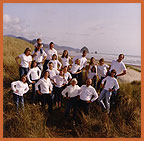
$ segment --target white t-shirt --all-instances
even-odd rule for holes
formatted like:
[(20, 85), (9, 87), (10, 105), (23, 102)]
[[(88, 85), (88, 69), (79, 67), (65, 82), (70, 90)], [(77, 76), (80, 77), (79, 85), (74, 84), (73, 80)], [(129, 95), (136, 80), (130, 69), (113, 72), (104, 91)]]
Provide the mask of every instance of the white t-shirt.
[(42, 90), (40, 90), (42, 94), (46, 94), (44, 93), (48, 94), (49, 92), (49, 90), (51, 90), (51, 92), (53, 87), (51, 82), (49, 78), (47, 78), (47, 81), (44, 77), (40, 79), (35, 85), (35, 90), (39, 90), (38, 86), (40, 85), (40, 89)]
[(45, 60), (51, 60), (54, 53), (55, 54), (56, 54), (58, 57), (57, 52), (54, 48), (52, 49), (46, 48), (45, 51), (47, 55), (47, 59)]
[(106, 76), (107, 70), (109, 67), (107, 64), (103, 64), (102, 66), (98, 65), (97, 70), (97, 71), (99, 78), (104, 77)]
[(113, 69), (115, 69), (117, 74), (116, 75), (120, 74), (121, 72), (126, 70), (125, 64), (121, 61), (121, 62), (116, 61), (118, 60), (113, 60), (111, 66), (110, 71)]
[[(59, 66), (59, 68), (60, 70), (62, 65), (59, 60), (50, 60), (49, 63), (52, 62), (53, 64), (53, 68), (57, 70), (58, 68), (58, 64)], [(49, 69), (49, 64), (47, 65), (48, 67)]]
[(115, 89), (118, 90), (119, 89), (119, 85), (117, 79), (113, 77), (109, 76), (108, 76), (102, 80), (102, 83), (103, 85), (106, 80), (106, 83), (104, 87), (105, 91), (106, 90), (112, 89), (115, 85)]
[[(78, 95), (80, 95), (80, 99), (84, 101), (89, 101), (90, 99), (92, 102), (95, 101), (98, 97), (98, 95), (95, 89), (91, 86), (87, 87), (86, 85), (82, 85), (80, 90), (80, 94)], [(91, 97), (94, 96), (93, 98)], [(92, 98), (93, 99), (91, 99), (91, 98)]]
[[(42, 55), (40, 51), (37, 51), (36, 54), (37, 52), (37, 56), (34, 57), (34, 59), (37, 63), (41, 63), (43, 61), (43, 57), (46, 56), (47, 56), (47, 55), (43, 49), (42, 53), (43, 51)], [(32, 54), (32, 56), (35, 52), (35, 51), (33, 51)]]
[(63, 84), (67, 83), (66, 82), (65, 78), (59, 75), (56, 75), (52, 77), (52, 78), (56, 84), (56, 87), (60, 87), (59, 88), (63, 86)]
[(50, 75), (50, 79), (52, 79), (52, 77), (59, 74), (59, 71), (53, 68), (52, 70), (48, 69), (46, 70), (48, 71)]
[(68, 55), (68, 58), (64, 57), (63, 59), (61, 56), (62, 64), (63, 67), (66, 66), (68, 67), (69, 65), (69, 60), (71, 59)]
[(31, 55), (27, 56), (25, 54), (20, 54), (22, 55), (19, 55), (20, 60), (21, 58), (21, 65), (20, 63), (21, 67), (28, 68), (29, 68), (29, 62), (33, 61), (32, 60), (32, 56)]
[[(33, 80), (37, 80), (40, 79), (41, 74), (41, 70), (37, 67), (30, 69), (27, 75), (28, 80), (31, 84)], [(30, 76), (31, 74), (31, 78), (30, 80)], [(32, 80), (32, 81), (31, 82), (31, 80)]]
[(62, 94), (65, 98), (66, 97), (66, 93), (68, 93), (68, 97), (70, 97), (71, 98), (76, 96), (80, 94), (79, 93), (80, 87), (77, 85), (74, 86), (70, 85), (71, 86), (67, 86), (62, 92)]
[(94, 79), (92, 78), (97, 75), (95, 74), (97, 73), (89, 71), (88, 76), (89, 79)]
[(78, 56), (77, 56), (73, 58), (73, 64), (75, 64), (75, 60), (78, 59), (80, 60), (80, 70), (84, 67), (86, 66), (87, 62), (87, 61), (86, 57)]
[[(22, 83), (24, 82), (17, 80), (19, 81), (15, 81), (11, 83), (11, 87), (13, 91), (13, 93), (17, 94), (15, 95), (23, 96), (23, 94), (27, 93), (29, 89), (28, 84), (26, 83)], [(18, 90), (18, 92), (15, 91)]]
[(72, 77), (70, 73), (69, 72), (65, 72), (67, 73), (64, 73), (64, 77), (67, 82), (66, 84), (68, 84), (68, 79), (72, 79)]
[(81, 65), (73, 64), (71, 70), (70, 70), (72, 74), (74, 74), (79, 70), (80, 70), (81, 67), (79, 66)]

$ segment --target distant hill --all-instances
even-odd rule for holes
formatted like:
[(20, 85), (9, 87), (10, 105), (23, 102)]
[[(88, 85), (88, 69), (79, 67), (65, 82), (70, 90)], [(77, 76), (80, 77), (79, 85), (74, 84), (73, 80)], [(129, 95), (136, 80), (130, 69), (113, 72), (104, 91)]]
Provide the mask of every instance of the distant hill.
[[(62, 46), (55, 44), (55, 49), (60, 51), (65, 50), (77, 52), (80, 52), (80, 49), (76, 49), (68, 46)], [(6, 36), (20, 39), (30, 43), (30, 44), (34, 44), (33, 45), (36, 43), (36, 39), (30, 40), (24, 37), (19, 37), (9, 34), (8, 35), (4, 35)], [(43, 44), (45, 48), (50, 46), (48, 45), (50, 44), (43, 43)]]

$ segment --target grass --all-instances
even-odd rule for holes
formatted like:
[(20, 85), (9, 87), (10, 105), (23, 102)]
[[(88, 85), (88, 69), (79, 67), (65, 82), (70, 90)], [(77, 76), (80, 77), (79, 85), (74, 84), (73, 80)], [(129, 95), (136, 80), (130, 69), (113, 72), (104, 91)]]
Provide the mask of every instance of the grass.
[(4, 101), (3, 102), (4, 106), (3, 113), (3, 126), (4, 130), (3, 135), (6, 138), (58, 138), (62, 137), (67, 138), (121, 138), (119, 137), (128, 138), (140, 138), (141, 136), (141, 82), (137, 82), (135, 81), (131, 83), (125, 84), (120, 84), (120, 89), (116, 98), (116, 104), (111, 106), (112, 111), (109, 115), (106, 113), (102, 112), (100, 107), (95, 100), (95, 102), (91, 103), (90, 108), (90, 112), (89, 116), (81, 115), (79, 114), (78, 118), (80, 123), (76, 126), (72, 126), (72, 120), (66, 121), (64, 117), (64, 105), (61, 109), (57, 109), (54, 107), (54, 112), (50, 115), (47, 110), (42, 110), (39, 105), (33, 106), (30, 102), (31, 91), (24, 95), (25, 101), (25, 112), (20, 111), (17, 115), (15, 111), (15, 106), (13, 102), (12, 92), (10, 88), (10, 83), (15, 80), (19, 79), (18, 68), (15, 62), (14, 58), (18, 55), (22, 53), (27, 46), (33, 48), (31, 45), (19, 39), (15, 39), (11, 37), (4, 37), (4, 92), (3, 97)]

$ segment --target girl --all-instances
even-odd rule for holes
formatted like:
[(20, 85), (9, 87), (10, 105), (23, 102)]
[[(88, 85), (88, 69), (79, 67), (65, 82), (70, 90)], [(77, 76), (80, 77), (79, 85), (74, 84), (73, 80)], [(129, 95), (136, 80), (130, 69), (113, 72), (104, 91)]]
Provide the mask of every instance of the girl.
[(40, 70), (38, 66), (37, 68), (37, 64), (35, 60), (33, 60), (31, 66), (31, 68), (28, 73), (27, 76), (29, 82), (32, 83), (32, 92), (31, 99), (33, 104), (34, 104), (36, 97), (35, 85), (36, 83), (40, 78), (41, 74), (41, 70)]
[[(65, 111), (65, 117), (69, 117), (68, 116), (70, 112), (70, 109), (73, 108), (73, 117), (74, 123), (76, 119), (77, 105), (78, 97), (80, 88), (77, 84), (76, 86), (77, 82), (76, 78), (73, 78), (71, 81), (71, 85), (67, 86), (62, 92), (62, 94), (65, 98), (66, 96), (67, 102), (67, 103)], [(66, 94), (66, 93), (68, 93), (67, 97)]]
[(101, 90), (100, 89), (100, 86), (102, 81), (105, 77), (109, 68), (109, 66), (108, 65), (104, 63), (104, 58), (101, 58), (99, 61), (98, 67), (97, 67), (99, 79), (97, 85), (97, 91)]
[(27, 78), (26, 80), (26, 75), (23, 75), (21, 78), (21, 80), (15, 81), (11, 83), (11, 88), (13, 91), (13, 99), (16, 106), (17, 111), (18, 113), (19, 103), (21, 103), (22, 108), (24, 111), (24, 99), (23, 94), (27, 93), (29, 89), (27, 82), (26, 84)]
[(43, 70), (43, 64), (47, 56), (47, 55), (44, 50), (41, 50), (42, 46), (42, 45), (40, 42), (37, 47), (37, 49), (36, 47), (32, 54), (32, 56), (37, 63), (37, 64), (41, 71)]
[(70, 63), (71, 59), (68, 55), (68, 51), (66, 50), (64, 50), (62, 56), (61, 57), (62, 65), (63, 67), (67, 66), (68, 68), (69, 65), (69, 61)]
[[(38, 94), (42, 96), (42, 108), (45, 109), (45, 106), (47, 102), (48, 104), (48, 110), (51, 114), (52, 110), (52, 89), (53, 87), (51, 82), (49, 78), (48, 79), (49, 73), (48, 71), (45, 71), (42, 78), (36, 83), (35, 87)], [(38, 85), (39, 87), (40, 85), (40, 91), (39, 89)]]
[[(102, 105), (103, 109), (107, 110), (108, 114), (110, 111), (110, 99), (112, 92), (112, 90), (113, 92), (115, 88), (116, 92), (119, 88), (119, 85), (117, 79), (115, 78), (116, 72), (114, 69), (110, 71), (112, 72), (111, 73), (110, 76), (108, 76), (102, 80), (102, 85), (103, 89), (101, 93), (100, 94), (99, 99), (98, 97), (98, 102)], [(105, 104), (103, 103), (103, 99), (105, 99)], [(104, 84), (105, 80), (106, 82), (104, 86)]]
[[(26, 48), (23, 54), (20, 55), (15, 58), (16, 62), (19, 67), (19, 69), (20, 79), (23, 75), (27, 75), (28, 72), (31, 64), (32, 58), (31, 53), (31, 49), (30, 48)], [(20, 59), (21, 61), (20, 65), (18, 61)]]
[(54, 90), (56, 105), (56, 107), (61, 107), (61, 102), (62, 98), (61, 93), (63, 89), (63, 85), (64, 87), (66, 83), (66, 79), (65, 81), (63, 70), (60, 70), (60, 71), (59, 75), (56, 75), (52, 77), (54, 85)]
[(71, 74), (67, 71), (68, 67), (66, 65), (63, 69), (64, 75), (65, 80), (67, 81), (66, 84), (67, 85), (68, 85), (72, 78)]
[[(61, 69), (62, 64), (61, 64), (57, 58), (57, 56), (58, 55), (54, 54), (53, 53), (52, 60), (49, 61), (49, 63), (52, 62), (53, 64), (54, 69), (56, 69), (57, 70)], [(59, 69), (58, 68), (58, 64), (59, 66)]]
[(96, 61), (94, 57), (91, 57), (90, 62), (88, 67), (88, 71), (94, 66), (96, 69), (96, 74), (97, 72), (97, 66)]
[(72, 76), (72, 78), (74, 78), (78, 79), (78, 74), (81, 72), (80, 67), (80, 61), (81, 60), (77, 59), (75, 60), (75, 64), (73, 64), (71, 70), (70, 69)]
[(90, 79), (91, 79), (94, 85), (95, 90), (96, 88), (97, 74), (96, 67), (95, 66), (91, 66), (93, 67), (89, 70), (88, 77)]

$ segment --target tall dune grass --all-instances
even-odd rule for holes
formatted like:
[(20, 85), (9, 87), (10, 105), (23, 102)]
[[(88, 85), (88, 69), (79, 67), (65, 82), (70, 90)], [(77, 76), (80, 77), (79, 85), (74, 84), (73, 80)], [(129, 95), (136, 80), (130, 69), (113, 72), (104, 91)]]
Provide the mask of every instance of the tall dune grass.
[(25, 112), (20, 111), (19, 114), (16, 114), (14, 104), (12, 98), (12, 92), (10, 88), (10, 83), (15, 80), (19, 79), (18, 68), (15, 62), (14, 58), (18, 55), (22, 53), (26, 47), (30, 47), (33, 49), (32, 45), (23, 41), (19, 39), (15, 39), (10, 37), (4, 37), (4, 93), (3, 97), (4, 111), (3, 110), (4, 116), (3, 123), (4, 131), (3, 136), (6, 138), (56, 138), (60, 137), (71, 138), (118, 138), (122, 137), (131, 138), (141, 138), (141, 117), (140, 119), (141, 113), (141, 83), (136, 81), (128, 84), (120, 84), (120, 89), (118, 93), (115, 105), (112, 105), (110, 114), (102, 112), (100, 107), (96, 101), (90, 105), (90, 112), (89, 116), (79, 114), (78, 118), (80, 123), (76, 126), (73, 126), (71, 120), (66, 121), (64, 117), (64, 105), (60, 110), (55, 108), (52, 114), (48, 114), (47, 109), (43, 111), (39, 105), (34, 106), (30, 104), (30, 98), (31, 92), (24, 95), (25, 99)]

